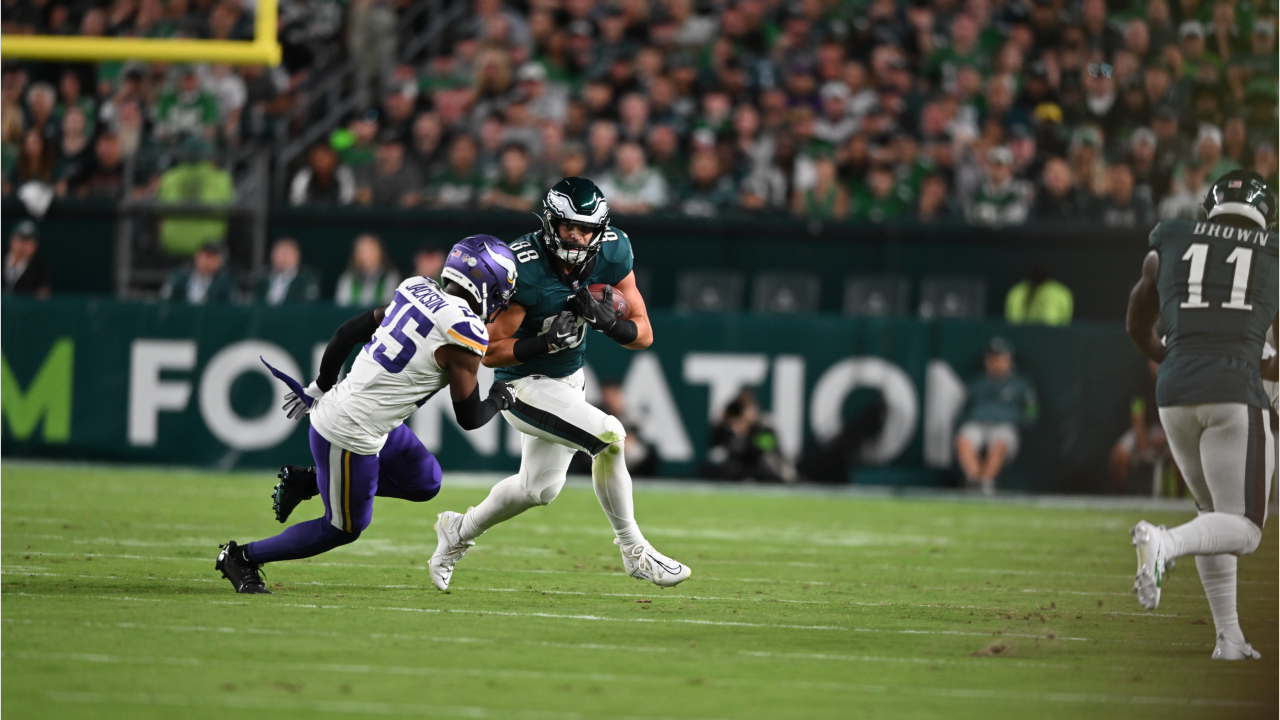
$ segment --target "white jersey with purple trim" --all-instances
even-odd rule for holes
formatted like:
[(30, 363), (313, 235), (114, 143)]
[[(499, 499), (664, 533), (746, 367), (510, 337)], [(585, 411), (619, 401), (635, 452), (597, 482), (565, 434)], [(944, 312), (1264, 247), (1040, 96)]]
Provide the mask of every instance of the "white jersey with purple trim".
[(429, 398), (448, 384), (450, 375), (437, 364), (435, 353), (442, 345), (456, 345), (483, 357), (488, 344), (487, 328), (464, 299), (445, 293), (436, 281), (422, 277), (412, 277), (400, 284), (381, 325), (359, 353), (349, 374), (313, 405), (310, 412), (312, 425), (323, 437), (339, 447), (364, 455), (377, 454), (385, 443), (387, 434), (399, 425)]

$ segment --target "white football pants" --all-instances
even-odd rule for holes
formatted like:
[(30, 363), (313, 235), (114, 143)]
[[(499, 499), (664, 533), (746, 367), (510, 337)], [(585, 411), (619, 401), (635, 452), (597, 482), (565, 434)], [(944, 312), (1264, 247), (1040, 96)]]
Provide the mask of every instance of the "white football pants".
[(631, 481), (623, 455), (624, 428), (619, 420), (586, 402), (584, 394), (585, 375), (581, 369), (566, 378), (532, 376), (511, 381), (516, 397), (515, 405), (502, 413), (508, 422), (523, 434), (520, 472), (497, 484), (486, 499), (464, 517), (461, 533), (464, 539), (473, 539), (492, 526), (537, 505), (546, 505), (553, 501), (565, 483), (567, 470), (576, 451), (585, 451), (593, 457), (593, 485), (599, 501), (624, 548), (644, 541), (634, 519)]

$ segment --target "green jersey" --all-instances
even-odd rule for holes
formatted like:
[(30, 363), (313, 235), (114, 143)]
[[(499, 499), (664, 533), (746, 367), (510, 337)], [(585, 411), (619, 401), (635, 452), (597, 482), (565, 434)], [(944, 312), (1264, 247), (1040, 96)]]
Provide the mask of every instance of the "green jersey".
[(1278, 298), (1277, 234), (1257, 229), (1247, 229), (1219, 223), (1176, 219), (1162, 222), (1150, 234), (1150, 245), (1159, 253), (1160, 263), (1157, 285), (1163, 323), (1167, 328), (1165, 360), (1158, 369), (1156, 399), (1160, 407), (1216, 403), (1242, 403), (1265, 409), (1271, 407), (1261, 382), (1260, 365), (1265, 335), (1277, 312)]
[[(513, 336), (518, 339), (545, 334), (556, 316), (565, 309), (571, 296), (580, 288), (599, 283), (615, 285), (632, 272), (633, 256), (629, 236), (611, 225), (603, 234), (600, 250), (588, 264), (570, 275), (561, 274), (553, 265), (540, 238), (541, 231), (524, 235), (509, 245), (520, 264), (516, 290), (513, 300), (527, 311), (524, 320)], [(542, 375), (554, 378), (567, 377), (584, 366), (585, 337), (590, 328), (579, 318), (577, 335), (568, 347), (542, 355), (526, 363), (497, 369), (495, 379), (506, 381), (534, 375)]]

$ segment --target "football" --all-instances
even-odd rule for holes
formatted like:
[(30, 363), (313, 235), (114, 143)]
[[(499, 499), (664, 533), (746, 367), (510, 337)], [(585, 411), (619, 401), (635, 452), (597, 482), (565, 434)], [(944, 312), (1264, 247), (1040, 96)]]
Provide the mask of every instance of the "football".
[[(628, 319), (631, 313), (631, 309), (626, 297), (616, 288), (612, 289), (613, 306), (616, 314), (619, 319)], [(603, 301), (604, 288), (610, 287), (603, 283), (600, 283), (589, 286), (589, 291), (593, 299), (598, 302)]]

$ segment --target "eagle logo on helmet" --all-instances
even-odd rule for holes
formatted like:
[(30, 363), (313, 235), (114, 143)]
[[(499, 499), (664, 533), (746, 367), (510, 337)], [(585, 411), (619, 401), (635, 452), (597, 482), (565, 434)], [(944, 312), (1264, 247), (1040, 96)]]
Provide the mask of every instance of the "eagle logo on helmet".
[[(582, 265), (589, 261), (599, 250), (604, 233), (609, 224), (609, 213), (607, 200), (594, 182), (585, 178), (571, 176), (555, 184), (548, 192), (543, 204), (543, 211), (540, 217), (543, 227), (542, 240), (549, 253), (572, 265)], [(565, 222), (573, 223), (591, 231), (591, 237), (585, 246), (566, 243), (559, 235), (559, 225)]]

